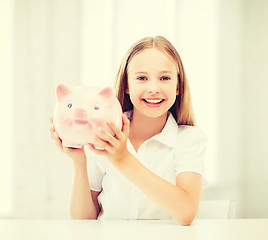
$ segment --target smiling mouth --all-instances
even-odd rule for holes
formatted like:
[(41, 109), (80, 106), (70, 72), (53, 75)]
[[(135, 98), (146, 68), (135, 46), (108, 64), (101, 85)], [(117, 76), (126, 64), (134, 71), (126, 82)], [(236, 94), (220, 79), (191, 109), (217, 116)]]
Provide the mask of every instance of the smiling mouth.
[(155, 106), (155, 107), (159, 106), (163, 103), (164, 99), (162, 99), (156, 98), (158, 99), (154, 98), (156, 99), (142, 99), (145, 103), (146, 105), (151, 106)]
[(164, 99), (144, 99), (142, 100), (148, 103), (156, 104), (160, 103), (164, 101)]

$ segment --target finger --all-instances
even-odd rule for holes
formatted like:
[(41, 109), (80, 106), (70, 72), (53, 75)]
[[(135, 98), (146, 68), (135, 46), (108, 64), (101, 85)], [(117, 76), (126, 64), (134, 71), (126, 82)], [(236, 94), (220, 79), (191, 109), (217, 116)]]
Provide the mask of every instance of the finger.
[(55, 130), (55, 128), (54, 124), (50, 124), (50, 133), (53, 134)]
[(67, 153), (67, 154), (71, 152), (70, 148), (68, 147), (62, 147), (63, 152)]
[(128, 138), (129, 132), (129, 130), (130, 122), (125, 114), (124, 113), (122, 117), (123, 123), (122, 131)]
[(53, 112), (50, 118), (50, 122), (53, 123)]
[(113, 136), (107, 131), (101, 127), (100, 126), (97, 130), (97, 134), (98, 132), (97, 136), (103, 140), (110, 143), (111, 145), (116, 140), (114, 136)]
[(103, 149), (99, 149), (95, 148), (93, 144), (88, 144), (89, 149), (93, 152), (97, 154), (103, 155), (103, 156), (107, 155), (107, 150)]
[(55, 130), (55, 126), (53, 122), (53, 113), (50, 118), (50, 132), (52, 135)]
[(50, 135), (52, 139), (54, 139), (58, 138), (58, 134), (57, 136), (56, 133), (54, 129), (52, 128), (50, 128)]
[(111, 144), (107, 141), (102, 139), (98, 136), (96, 135), (93, 140), (95, 145), (101, 148), (105, 149), (109, 149), (111, 146)]
[(55, 130), (54, 126), (50, 126), (50, 132), (51, 138), (58, 138), (58, 135), (56, 131)]
[(121, 132), (121, 128), (120, 130), (113, 122), (109, 122), (106, 124), (108, 124), (115, 134), (114, 138), (117, 139), (122, 139), (123, 135), (122, 130)]
[(64, 150), (64, 148), (60, 142), (56, 142), (56, 146), (60, 149), (59, 150), (63, 152)]
[(56, 145), (62, 150), (63, 150), (62, 141), (59, 137), (57, 133), (55, 131), (53, 134), (53, 138), (55, 142)]
[[(79, 148), (67, 147), (62, 147), (65, 153), (66, 151), (67, 155), (69, 153), (76, 152), (74, 151), (79, 150)], [(83, 146), (81, 149), (83, 150)]]
[(56, 142), (61, 144), (62, 146), (62, 140), (61, 140), (56, 132), (54, 132), (53, 135), (53, 137)]

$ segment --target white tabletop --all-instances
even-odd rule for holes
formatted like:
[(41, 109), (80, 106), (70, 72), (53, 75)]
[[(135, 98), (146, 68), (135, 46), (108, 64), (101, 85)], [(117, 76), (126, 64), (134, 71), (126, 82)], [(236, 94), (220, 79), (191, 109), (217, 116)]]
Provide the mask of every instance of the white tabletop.
[(153, 221), (149, 220), (139, 221), (112, 221), (82, 220), (0, 220), (0, 240), (18, 240), (23, 239), (28, 240), (58, 239), (70, 240), (88, 239), (130, 240), (135, 239), (140, 240), (144, 239), (161, 240), (185, 239), (190, 240), (194, 239), (201, 240), (222, 240), (220, 239), (229, 240), (235, 239), (240, 240), (254, 239), (259, 240), (268, 240), (268, 219), (234, 219), (230, 220), (195, 220), (191, 226), (182, 226), (178, 223), (174, 221)]

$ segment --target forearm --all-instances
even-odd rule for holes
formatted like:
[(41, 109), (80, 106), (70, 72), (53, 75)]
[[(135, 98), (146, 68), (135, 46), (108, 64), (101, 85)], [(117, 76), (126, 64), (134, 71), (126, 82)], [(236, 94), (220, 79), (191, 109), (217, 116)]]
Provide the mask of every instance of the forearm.
[(152, 172), (145, 167), (130, 154), (122, 161), (118, 162), (120, 163), (115, 164), (119, 171), (120, 171), (132, 182), (143, 192), (152, 200), (158, 204), (162, 208), (183, 225), (189, 225), (195, 217), (197, 209), (196, 204), (196, 199), (192, 199), (192, 197), (185, 191), (181, 188), (170, 183), (165, 180)]
[(98, 212), (95, 206), (91, 195), (90, 188), (87, 171), (86, 160), (83, 161), (79, 163), (80, 164), (74, 162), (74, 169), (73, 184), (71, 196), (70, 209), (70, 214), (73, 219), (96, 219), (98, 214)]

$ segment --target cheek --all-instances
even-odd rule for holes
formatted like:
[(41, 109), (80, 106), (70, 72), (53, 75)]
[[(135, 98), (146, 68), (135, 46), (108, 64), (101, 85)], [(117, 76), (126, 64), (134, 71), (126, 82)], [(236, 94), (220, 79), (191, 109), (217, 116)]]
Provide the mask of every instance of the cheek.
[(173, 100), (174, 102), (177, 96), (176, 92), (174, 90), (173, 92), (169, 92), (168, 96), (168, 100), (173, 102)]
[(139, 97), (136, 93), (130, 92), (130, 94), (129, 94), (131, 102), (134, 103), (138, 101)]
[(142, 89), (135, 85), (129, 85), (128, 91), (129, 91), (128, 95), (129, 94), (131, 99), (136, 99), (140, 97), (142, 93)]
[(167, 90), (166, 88), (166, 93), (170, 101), (175, 102), (176, 98), (178, 95), (177, 87), (175, 86), (170, 86)]
[(166, 86), (165, 85), (164, 90), (165, 92), (170, 95), (177, 95), (177, 89), (178, 89), (176, 84), (171, 84)]

